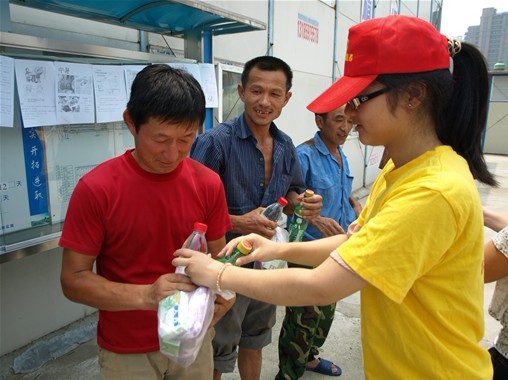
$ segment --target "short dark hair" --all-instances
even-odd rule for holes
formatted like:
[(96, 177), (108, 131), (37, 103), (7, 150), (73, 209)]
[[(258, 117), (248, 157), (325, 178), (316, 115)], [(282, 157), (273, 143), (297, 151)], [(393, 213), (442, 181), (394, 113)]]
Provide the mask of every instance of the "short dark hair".
[(241, 77), (242, 86), (246, 88), (249, 77), (250, 72), (253, 68), (257, 67), (261, 70), (268, 71), (277, 71), (279, 70), (283, 71), (286, 77), (286, 91), (290, 90), (292, 86), (293, 73), (290, 67), (287, 63), (280, 59), (276, 57), (270, 56), (260, 56), (249, 60), (245, 65)]
[(132, 84), (130, 98), (127, 104), (127, 109), (134, 123), (137, 132), (141, 124), (146, 123), (150, 117), (156, 118), (160, 121), (191, 125), (202, 125), (204, 121), (206, 112), (205, 105), (205, 97), (200, 85), (196, 79), (186, 71), (173, 68), (165, 64), (154, 64), (146, 67), (137, 74)]

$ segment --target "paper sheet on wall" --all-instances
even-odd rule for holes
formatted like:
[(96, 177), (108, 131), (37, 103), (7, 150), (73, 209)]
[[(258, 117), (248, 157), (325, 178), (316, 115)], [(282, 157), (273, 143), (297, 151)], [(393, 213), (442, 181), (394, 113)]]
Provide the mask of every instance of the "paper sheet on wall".
[(214, 68), (213, 64), (205, 64), (183, 63), (169, 63), (170, 66), (175, 68), (184, 70), (190, 73), (200, 84), (205, 96), (207, 108), (213, 108), (218, 107), (218, 102), (217, 87)]
[(204, 64), (199, 64), (201, 79), (200, 83), (206, 98), (206, 108), (218, 108), (218, 99), (217, 84), (214, 65), (210, 63), (202, 63)]
[(124, 70), (122, 66), (104, 65), (94, 65), (93, 70), (96, 107), (96, 113), (97, 123), (102, 123), (119, 121), (123, 121), (123, 112), (125, 109), (127, 101), (127, 96)]
[(123, 66), (124, 70), (126, 87), (126, 96), (127, 102), (130, 98), (130, 95), (132, 84), (138, 72), (142, 70), (142, 69), (146, 67), (145, 65), (127, 65)]
[(57, 115), (57, 124), (70, 124), (95, 123), (95, 114), (93, 84), (93, 74), (92, 65), (86, 64), (79, 64), (63, 62), (55, 62), (55, 68), (57, 75), (56, 87), (57, 105), (56, 111)]
[(54, 62), (29, 60), (21, 60), (15, 59), (15, 69), (17, 86), (23, 123), (25, 128), (40, 126), (52, 125), (56, 124), (56, 105), (55, 86), (56, 76)]
[(14, 61), (12, 58), (0, 55), (0, 127), (13, 127), (14, 115)]

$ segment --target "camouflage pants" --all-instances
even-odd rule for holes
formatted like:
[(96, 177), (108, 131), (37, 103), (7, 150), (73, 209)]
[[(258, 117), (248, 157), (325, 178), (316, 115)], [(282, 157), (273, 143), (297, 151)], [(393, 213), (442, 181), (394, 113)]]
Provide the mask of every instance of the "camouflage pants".
[(282, 325), (278, 342), (279, 360), (279, 371), (275, 379), (278, 380), (290, 380), (299, 379), (305, 372), (307, 362), (313, 360), (319, 352), (318, 348), (323, 345), (329, 332), (334, 316), (336, 303), (324, 306), (286, 307), (286, 313)]

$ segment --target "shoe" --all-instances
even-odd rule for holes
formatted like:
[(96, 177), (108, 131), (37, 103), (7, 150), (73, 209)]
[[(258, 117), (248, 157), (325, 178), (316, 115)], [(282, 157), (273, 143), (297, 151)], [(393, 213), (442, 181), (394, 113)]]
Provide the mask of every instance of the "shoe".
[[(312, 368), (306, 368), (307, 371), (311, 371), (330, 376), (332, 376), (336, 377), (341, 375), (342, 371), (340, 367), (332, 362), (323, 358), (319, 358), (319, 363), (316, 367)], [(334, 364), (337, 370), (335, 371), (337, 372), (333, 372), (333, 368)]]

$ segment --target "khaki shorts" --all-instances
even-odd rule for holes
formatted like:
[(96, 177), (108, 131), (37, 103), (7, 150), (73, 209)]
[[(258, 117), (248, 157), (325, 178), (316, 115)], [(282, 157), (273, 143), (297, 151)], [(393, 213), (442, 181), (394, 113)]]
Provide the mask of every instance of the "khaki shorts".
[(158, 351), (136, 354), (123, 354), (115, 353), (99, 347), (99, 355), (100, 377), (103, 380), (123, 380), (127, 379), (160, 380), (160, 379), (169, 380), (175, 379), (182, 380), (205, 380), (213, 378), (213, 356), (212, 341), (214, 329), (210, 328), (205, 335), (201, 349), (196, 359), (189, 367), (185, 368), (170, 359)]

